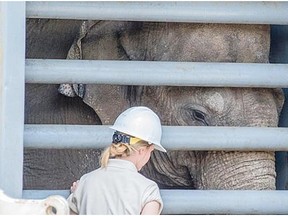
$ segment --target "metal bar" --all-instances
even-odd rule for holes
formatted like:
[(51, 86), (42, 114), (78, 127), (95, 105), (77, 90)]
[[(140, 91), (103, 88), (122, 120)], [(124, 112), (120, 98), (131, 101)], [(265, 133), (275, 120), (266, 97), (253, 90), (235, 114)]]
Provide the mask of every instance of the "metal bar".
[(179, 86), (189, 86), (242, 87), (256, 87), (273, 88), (288, 87), (288, 64), (271, 64), (249, 63), (207, 63), (185, 62), (164, 62), (142, 61), (113, 61), (91, 60), (41, 60), (31, 59), (26, 61), (26, 83), (45, 83), (49, 84), (56, 83), (65, 83), (108, 84), (133, 85), (156, 85)]
[(23, 150), (24, 111), (24, 102), (25, 54), (25, 2), (4, 2), (0, 2), (0, 188), (9, 196), (18, 198), (22, 196)]
[[(173, 150), (228, 150), (226, 151), (239, 150), (243, 151), (250, 150), (258, 150), (277, 151), (288, 150), (288, 128), (282, 128), (246, 127), (221, 127), (189, 126), (163, 126), (162, 144), (166, 149)], [(100, 125), (32, 125), (26, 124), (24, 132), (24, 147), (31, 148), (80, 148), (106, 148), (111, 142), (113, 131), (106, 126)]]
[(69, 213), (69, 206), (65, 198), (58, 195), (47, 197), (48, 198), (38, 200), (34, 199), (15, 199), (9, 196), (8, 196), (0, 190), (0, 215), (68, 215)]
[(124, 2), (78, 2), (33, 2), (26, 2), (27, 8), (26, 12), (28, 18), (51, 18), (55, 19), (106, 20), (148, 21), (167, 22), (184, 22), (207, 23), (232, 23), (255, 24), (279, 24), (284, 25), (288, 24), (288, 6), (287, 2), (210, 2), (179, 2), (175, 1), (169, 2), (150, 2)]
[[(274, 215), (279, 214), (288, 214), (288, 191), (275, 191), (237, 190), (160, 190), (164, 205), (164, 208), (162, 214), (170, 214), (174, 215), (179, 214), (211, 214), (215, 215), (234, 214), (270, 214)], [(24, 190), (23, 193), (24, 198), (42, 199), (50, 195), (61, 195), (68, 198), (69, 191), (67, 190), (52, 191), (42, 190)]]

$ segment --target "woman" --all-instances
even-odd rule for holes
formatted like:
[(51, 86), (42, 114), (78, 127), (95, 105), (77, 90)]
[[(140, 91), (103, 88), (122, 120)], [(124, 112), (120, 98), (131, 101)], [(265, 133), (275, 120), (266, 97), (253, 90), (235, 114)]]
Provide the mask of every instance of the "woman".
[(147, 214), (160, 214), (163, 208), (163, 204), (157, 184), (153, 181), (145, 177), (137, 172), (147, 163), (151, 156), (151, 152), (155, 149), (166, 152), (160, 143), (162, 134), (161, 124), (158, 117), (151, 109), (141, 106), (130, 108), (120, 114), (111, 128), (115, 131), (112, 138), (113, 142), (102, 154), (101, 159), (101, 167), (81, 177), (74, 192), (67, 198), (71, 209), (76, 213), (81, 214)]

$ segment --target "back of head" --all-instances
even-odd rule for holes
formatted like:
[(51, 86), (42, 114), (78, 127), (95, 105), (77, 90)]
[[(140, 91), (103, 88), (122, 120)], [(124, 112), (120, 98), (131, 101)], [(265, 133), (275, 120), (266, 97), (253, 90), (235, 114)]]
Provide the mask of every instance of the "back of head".
[(105, 149), (101, 156), (101, 162), (100, 160), (101, 167), (106, 167), (110, 158), (118, 158), (130, 156), (135, 151), (142, 147), (147, 147), (149, 146), (148, 142), (144, 141), (139, 139), (137, 142), (132, 144), (125, 142), (112, 143), (109, 147)]
[(166, 151), (161, 144), (162, 130), (161, 123), (159, 118), (156, 113), (147, 107), (141, 106), (133, 107), (126, 110), (118, 116), (114, 124), (111, 128), (122, 133), (139, 138), (149, 143), (150, 144), (154, 144), (156, 149), (161, 151), (166, 152)]
[(143, 106), (138, 106), (129, 108), (120, 114), (115, 121), (114, 125), (110, 128), (115, 130), (115, 133), (113, 135), (113, 143), (103, 152), (101, 160), (101, 166), (104, 167), (107, 165), (109, 158), (113, 158), (117, 157), (128, 156), (134, 151), (143, 146), (148, 146), (154, 144), (155, 149), (165, 152), (166, 151), (161, 144), (162, 130), (161, 123), (159, 118), (155, 112), (148, 108)]

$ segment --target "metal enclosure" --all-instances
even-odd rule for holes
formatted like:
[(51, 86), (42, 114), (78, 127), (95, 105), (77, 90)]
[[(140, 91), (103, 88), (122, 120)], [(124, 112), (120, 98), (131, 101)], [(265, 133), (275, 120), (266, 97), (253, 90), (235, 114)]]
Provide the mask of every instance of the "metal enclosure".
[[(114, 84), (133, 84), (191, 86), (231, 86), (244, 87), (248, 86), (272, 88), (288, 88), (288, 73), (287, 69), (288, 53), (288, 2), (282, 2), (112, 2), (0, 2), (0, 26), (1, 30), (0, 45), (0, 124), (0, 188), (13, 197), (34, 198), (43, 198), (53, 194), (68, 195), (68, 191), (22, 191), (23, 147), (31, 147), (46, 148), (48, 143), (46, 139), (55, 139), (63, 141), (61, 147), (72, 148), (81, 146), (80, 140), (74, 137), (85, 137), (89, 139), (90, 135), (96, 136), (99, 144), (110, 138), (106, 126), (93, 126), (89, 127), (62, 125), (24, 125), (24, 78), (26, 83), (48, 83), (77, 82), (88, 81), (94, 83), (100, 79), (101, 83)], [(259, 24), (272, 24), (271, 62), (276, 64), (198, 63), (191, 63), (127, 62), (109, 62), (109, 67), (117, 68), (116, 74), (123, 69), (128, 79), (116, 80), (110, 79), (111, 73), (101, 73), (96, 76), (92, 71), (108, 65), (100, 61), (44, 60), (25, 60), (25, 10), (28, 18), (121, 20), (148, 21), (201, 22)], [(165, 204), (163, 214), (288, 214), (288, 191), (216, 191), (162, 190), (163, 200)], [(286, 101), (280, 123), (281, 128), (234, 128), (233, 138), (216, 136), (232, 129), (228, 127), (219, 128), (165, 127), (163, 137), (166, 146), (170, 149), (175, 149), (175, 143), (171, 143), (168, 131), (188, 137), (192, 135), (199, 138), (200, 145), (191, 147), (183, 145), (181, 149), (205, 150), (209, 149), (228, 150), (250, 149), (255, 150), (272, 150), (279, 151), (277, 155), (278, 189), (287, 189), (287, 185), (288, 115), (288, 106)], [(138, 75), (144, 76), (140, 84), (129, 70), (132, 64), (145, 64), (145, 68), (152, 68), (161, 73), (171, 73), (172, 79), (158, 79), (149, 75), (144, 77), (149, 71), (137, 71)], [(188, 70), (195, 66), (199, 69), (193, 73), (206, 74), (195, 81), (194, 76), (176, 77), (170, 69), (180, 64)], [(242, 135), (247, 133), (249, 129), (248, 138), (251, 145), (247, 146), (238, 145), (246, 138)], [(248, 79), (244, 79), (246, 73), (242, 70), (247, 67), (255, 73)], [(87, 67), (87, 72), (85, 76), (77, 74), (78, 67)], [(214, 138), (211, 147), (203, 138), (203, 134)], [(268, 146), (271, 139), (278, 139), (279, 146)], [(228, 76), (225, 72), (231, 68), (237, 71), (233, 76)], [(210, 67), (216, 68), (217, 76), (208, 73)], [(272, 72), (278, 74), (270, 80), (265, 76)], [(67, 71), (63, 65), (73, 66), (74, 72)], [(254, 145), (259, 139), (263, 141), (261, 146)], [(216, 143), (225, 143), (217, 148)], [(266, 74), (256, 75), (260, 71)], [(48, 146), (55, 149), (60, 146)], [(71, 137), (68, 143), (66, 137)], [(224, 81), (220, 78), (227, 77)]]

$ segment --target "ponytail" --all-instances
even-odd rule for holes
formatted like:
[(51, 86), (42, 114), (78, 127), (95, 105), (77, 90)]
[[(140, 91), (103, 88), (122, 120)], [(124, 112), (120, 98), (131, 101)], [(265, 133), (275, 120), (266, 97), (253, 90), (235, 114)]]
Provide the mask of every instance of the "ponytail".
[(146, 141), (140, 140), (140, 141), (134, 144), (120, 143), (116, 143), (118, 144), (113, 143), (103, 151), (101, 156), (100, 161), (101, 167), (107, 167), (108, 162), (110, 158), (119, 158), (131, 155), (131, 153), (135, 151), (141, 147), (149, 146), (149, 145)]

